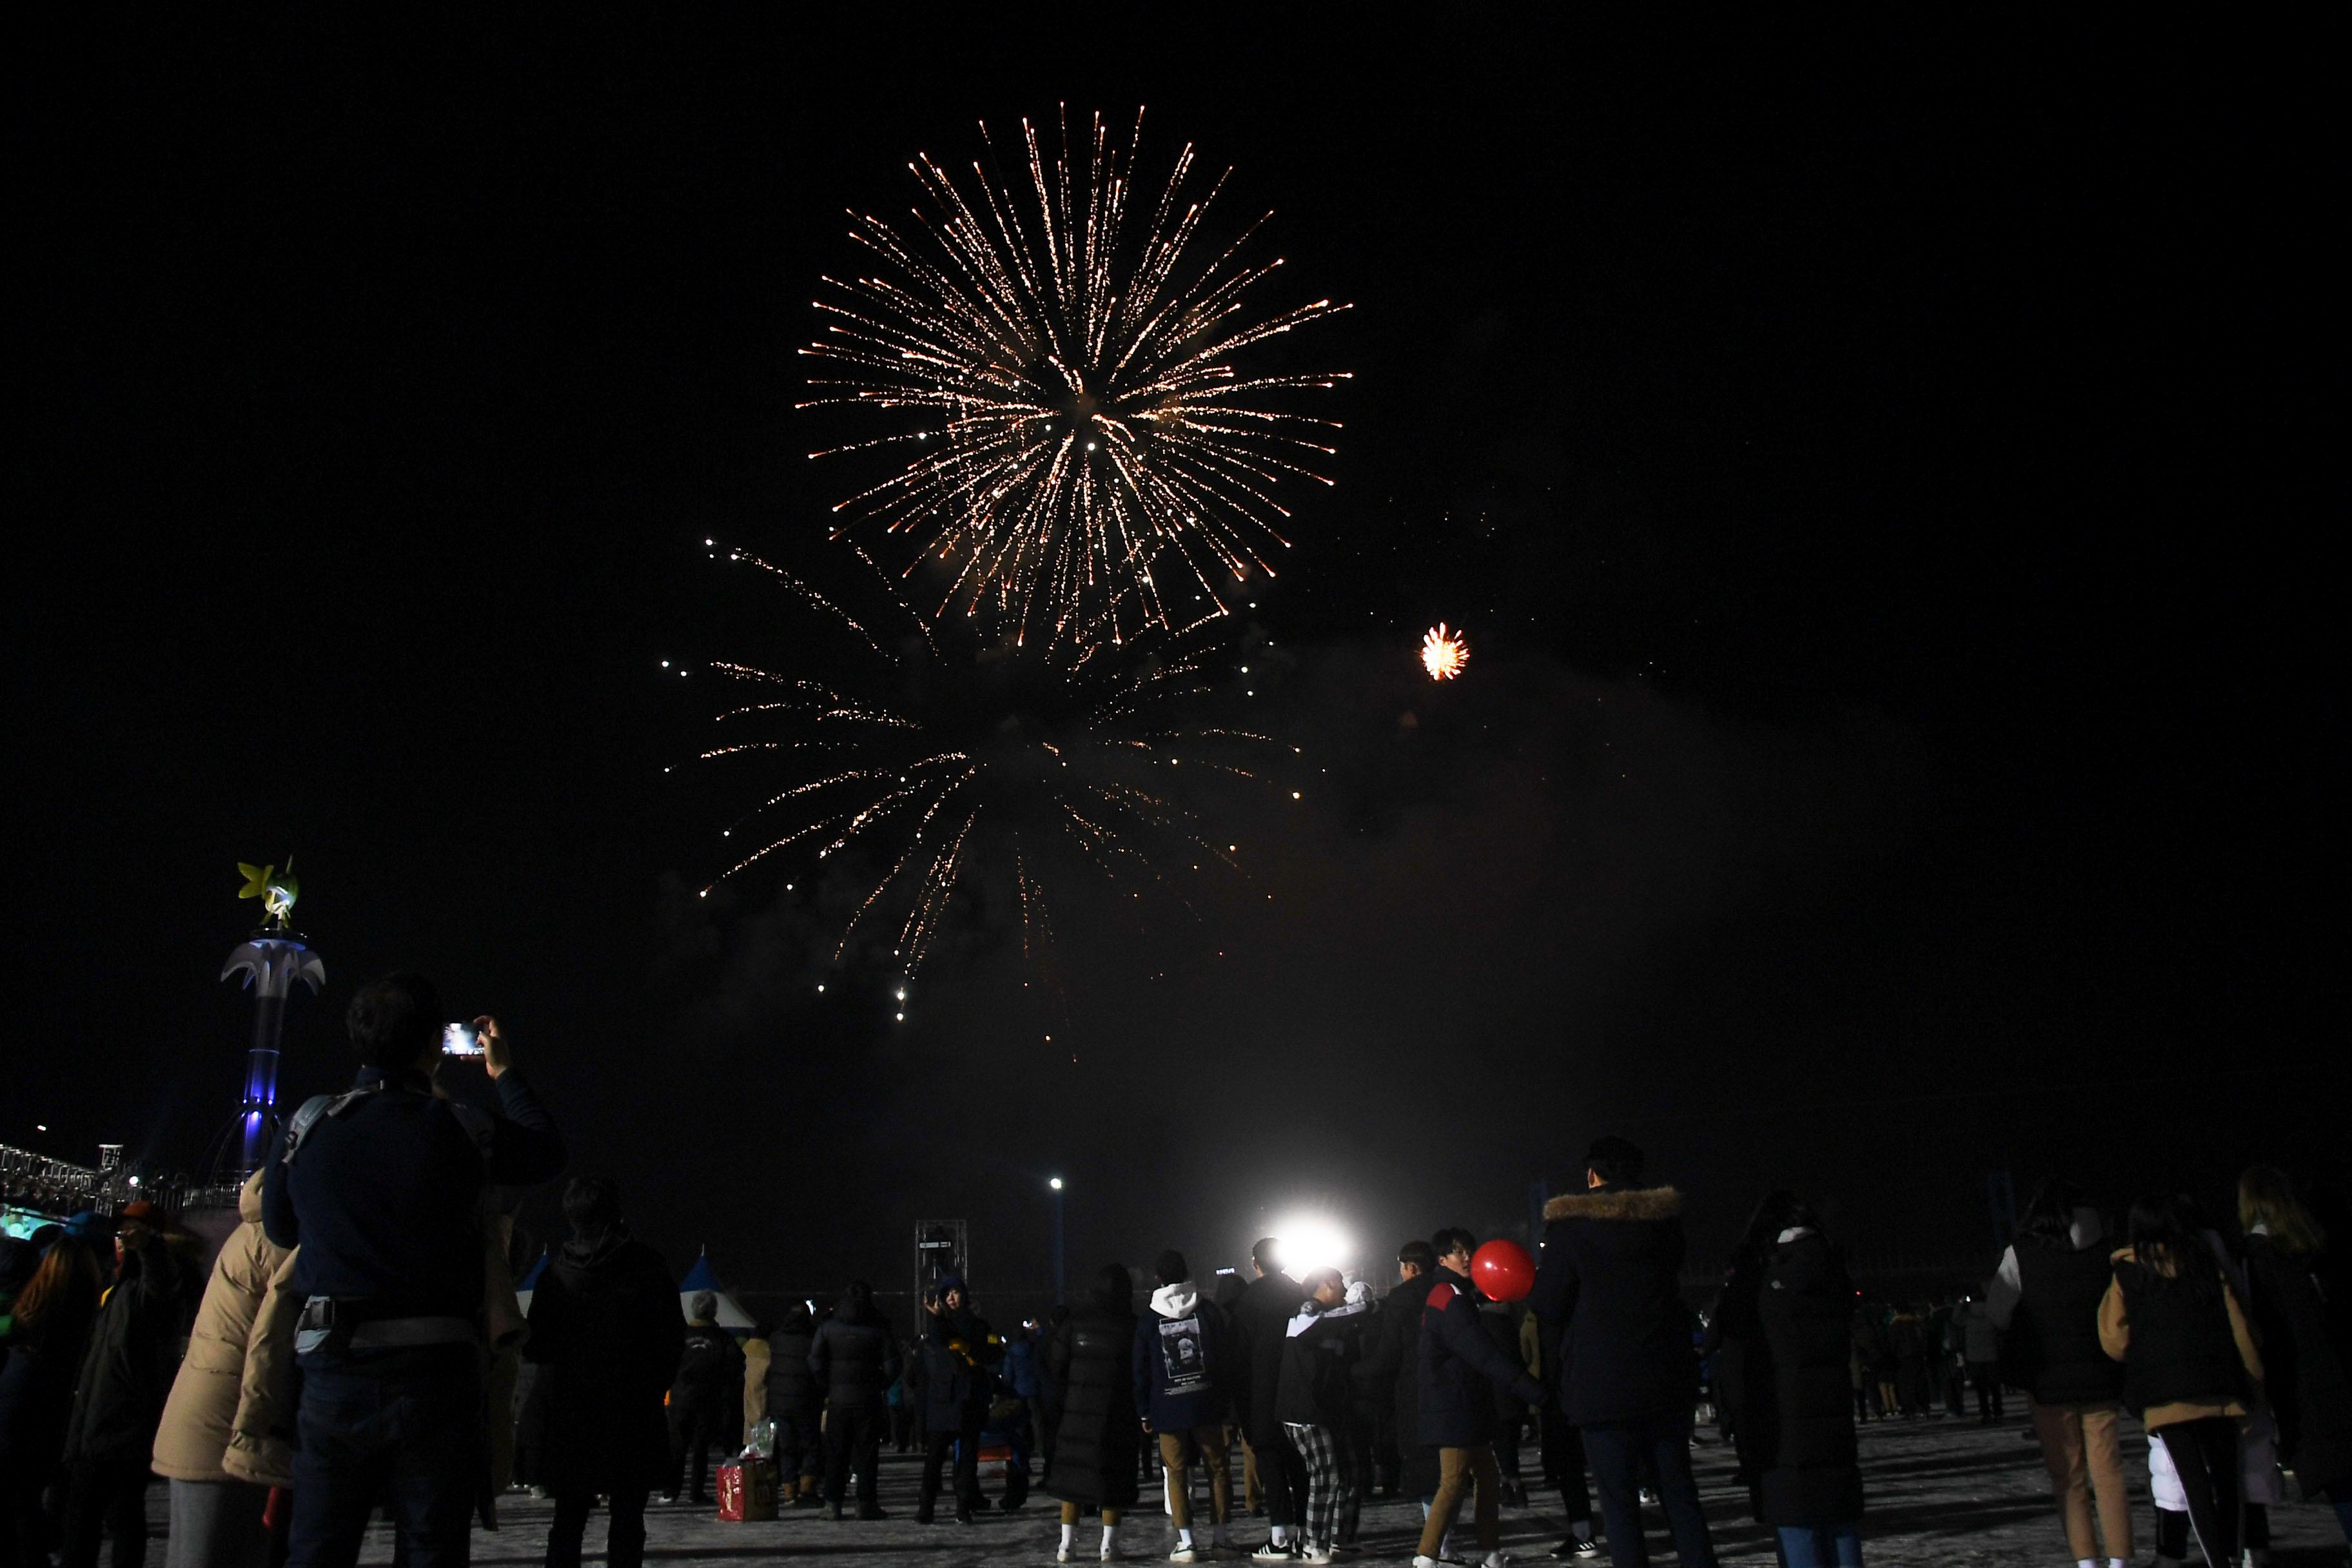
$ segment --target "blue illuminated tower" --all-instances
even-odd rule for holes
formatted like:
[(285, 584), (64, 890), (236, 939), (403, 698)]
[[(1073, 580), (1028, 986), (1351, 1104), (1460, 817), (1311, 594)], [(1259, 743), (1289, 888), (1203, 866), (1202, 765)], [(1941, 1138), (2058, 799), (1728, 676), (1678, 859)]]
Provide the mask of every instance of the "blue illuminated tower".
[(287, 998), (298, 978), (316, 994), (324, 982), (323, 962), (290, 927), (289, 916), (299, 889), (290, 872), (290, 856), (286, 876), (278, 877), (274, 867), (238, 866), (247, 881), (238, 897), (265, 899), (266, 924), (230, 954), (220, 977), (225, 980), (242, 972), (256, 998), (255, 1023), (239, 1117), (241, 1142), (240, 1173), (248, 1174), (260, 1165), (270, 1134)]

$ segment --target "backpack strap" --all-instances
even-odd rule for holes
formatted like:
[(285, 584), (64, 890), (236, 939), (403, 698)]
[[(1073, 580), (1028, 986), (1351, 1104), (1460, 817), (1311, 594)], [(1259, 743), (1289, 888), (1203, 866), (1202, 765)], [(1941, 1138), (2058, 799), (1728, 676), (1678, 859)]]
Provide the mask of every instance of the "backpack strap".
[(382, 1091), (385, 1085), (380, 1081), (337, 1096), (319, 1095), (306, 1100), (297, 1110), (288, 1124), (280, 1163), (290, 1166), (304, 1142), (321, 1120), (331, 1117), (341, 1117), (363, 1100)]

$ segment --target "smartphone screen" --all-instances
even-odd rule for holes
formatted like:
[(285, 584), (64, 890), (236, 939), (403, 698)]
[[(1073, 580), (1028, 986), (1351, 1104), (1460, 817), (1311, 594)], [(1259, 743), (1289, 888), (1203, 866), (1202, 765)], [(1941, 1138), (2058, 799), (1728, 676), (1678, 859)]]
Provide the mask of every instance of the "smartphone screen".
[(469, 1024), (453, 1022), (445, 1026), (443, 1039), (443, 1054), (446, 1056), (477, 1057), (483, 1055), (484, 1050), (476, 1029)]

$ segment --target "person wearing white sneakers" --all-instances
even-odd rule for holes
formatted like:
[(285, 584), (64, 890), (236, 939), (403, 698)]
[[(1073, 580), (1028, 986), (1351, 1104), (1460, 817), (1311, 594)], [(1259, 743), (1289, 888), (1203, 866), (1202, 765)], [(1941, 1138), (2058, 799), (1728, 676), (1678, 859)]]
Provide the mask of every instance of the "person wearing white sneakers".
[(1439, 1267), (1423, 1309), (1418, 1347), (1418, 1441), (1439, 1449), (1440, 1482), (1423, 1528), (1413, 1568), (1440, 1568), (1442, 1547), (1465, 1490), (1473, 1492), (1475, 1537), (1485, 1568), (1501, 1568), (1507, 1561), (1499, 1549), (1500, 1478), (1493, 1448), (1496, 1420), (1495, 1390), (1507, 1389), (1526, 1404), (1541, 1404), (1545, 1390), (1496, 1348), (1478, 1320), (1476, 1289), (1467, 1276), (1477, 1240), (1466, 1230), (1449, 1227), (1432, 1238)]
[(1123, 1265), (1108, 1264), (1099, 1271), (1086, 1299), (1053, 1335), (1045, 1352), (1048, 1410), (1054, 1435), (1044, 1489), (1061, 1500), (1058, 1563), (1073, 1562), (1076, 1528), (1085, 1506), (1098, 1508), (1102, 1522), (1099, 1559), (1114, 1562), (1121, 1511), (1137, 1501), (1140, 1422), (1132, 1394), (1131, 1362), (1136, 1329), (1131, 1278)]
[(1309, 1293), (1288, 1326), (1277, 1400), (1277, 1413), (1292, 1447), (1300, 1455), (1307, 1477), (1304, 1513), (1304, 1560), (1312, 1563), (1328, 1563), (1341, 1542), (1352, 1545), (1360, 1507), (1351, 1437), (1352, 1369), (1360, 1359), (1368, 1316), (1368, 1297), (1350, 1300), (1339, 1271), (1324, 1267), (1309, 1272), (1304, 1282)]
[(1163, 1468), (1168, 1510), (1178, 1538), (1169, 1560), (1182, 1564), (1199, 1561), (1191, 1512), (1191, 1469), (1196, 1460), (1208, 1475), (1216, 1549), (1230, 1549), (1231, 1485), (1225, 1423), (1228, 1403), (1223, 1385), (1232, 1352), (1223, 1312), (1202, 1297), (1181, 1254), (1171, 1249), (1159, 1256), (1150, 1312), (1139, 1316), (1132, 1349), (1133, 1395), (1145, 1434), (1156, 1434)]

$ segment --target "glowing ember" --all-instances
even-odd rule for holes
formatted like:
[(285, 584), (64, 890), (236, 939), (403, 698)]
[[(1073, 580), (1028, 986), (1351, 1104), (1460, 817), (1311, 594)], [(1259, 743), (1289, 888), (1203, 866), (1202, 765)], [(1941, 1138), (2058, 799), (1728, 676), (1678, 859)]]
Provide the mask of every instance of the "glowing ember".
[(1469, 646), (1465, 636), (1458, 631), (1450, 631), (1443, 622), (1426, 633), (1422, 647), (1421, 660), (1431, 678), (1436, 680), (1454, 679), (1462, 671), (1469, 656)]

